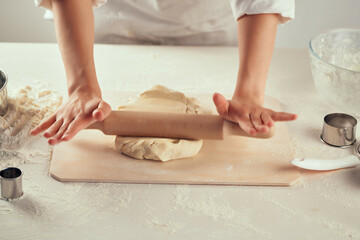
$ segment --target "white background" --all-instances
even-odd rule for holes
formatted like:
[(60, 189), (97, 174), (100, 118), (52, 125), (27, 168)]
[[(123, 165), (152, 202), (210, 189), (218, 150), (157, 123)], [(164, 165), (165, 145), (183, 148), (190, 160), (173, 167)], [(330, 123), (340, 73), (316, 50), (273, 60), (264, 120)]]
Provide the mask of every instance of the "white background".
[[(295, 20), (283, 26), (279, 27), (276, 47), (307, 47), (308, 40), (315, 35), (320, 32), (327, 29), (341, 27), (345, 27), (360, 28), (360, 0), (296, 0), (296, 16)], [(52, 22), (42, 19), (44, 11), (43, 9), (35, 7), (33, 1), (29, 0), (0, 0), (0, 42), (55, 42), (55, 36)]]

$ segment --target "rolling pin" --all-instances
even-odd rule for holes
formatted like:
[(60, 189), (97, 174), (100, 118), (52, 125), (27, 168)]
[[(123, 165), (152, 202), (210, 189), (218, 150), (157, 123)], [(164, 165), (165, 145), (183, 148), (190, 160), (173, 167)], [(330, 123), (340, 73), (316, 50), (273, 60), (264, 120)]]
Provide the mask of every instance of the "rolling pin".
[(271, 138), (274, 134), (274, 130), (273, 126), (267, 133), (259, 133), (253, 136), (248, 134), (240, 128), (238, 124), (225, 120), (218, 115), (196, 114), (169, 113), (159, 112), (146, 112), (117, 110), (119, 111), (112, 111), (108, 117), (102, 121), (93, 123), (86, 129), (97, 129), (108, 135), (114, 135), (140, 137), (159, 137), (172, 138), (195, 139), (222, 139), (226, 136), (233, 135), (260, 138)]

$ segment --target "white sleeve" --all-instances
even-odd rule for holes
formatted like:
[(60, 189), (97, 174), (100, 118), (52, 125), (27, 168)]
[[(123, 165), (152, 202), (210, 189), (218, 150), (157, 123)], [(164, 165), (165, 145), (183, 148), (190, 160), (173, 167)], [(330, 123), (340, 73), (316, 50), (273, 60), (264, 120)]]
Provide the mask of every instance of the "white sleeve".
[(230, 0), (231, 7), (235, 18), (235, 21), (244, 15), (249, 15), (265, 13), (274, 13), (279, 14), (279, 22), (284, 23), (294, 18), (295, 16), (295, 4), (294, 0)]
[[(52, 8), (52, 0), (34, 0), (35, 5), (39, 7), (43, 7), (49, 10), (53, 9)], [(93, 6), (95, 7), (99, 7), (107, 2), (107, 0), (92, 0)]]
[[(35, 5), (38, 7), (44, 7), (46, 10), (44, 17), (46, 19), (51, 19), (53, 18), (52, 9), (52, 0), (34, 0)], [(106, 0), (92, 0), (93, 7), (99, 7), (103, 5), (108, 1)]]

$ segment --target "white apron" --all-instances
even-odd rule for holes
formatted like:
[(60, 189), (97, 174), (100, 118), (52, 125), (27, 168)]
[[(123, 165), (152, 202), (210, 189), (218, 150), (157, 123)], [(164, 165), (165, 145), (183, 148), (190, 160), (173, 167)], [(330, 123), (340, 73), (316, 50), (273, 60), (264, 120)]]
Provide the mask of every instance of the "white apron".
[[(94, 11), (95, 27), (95, 42), (100, 43), (123, 44), (151, 44), (174, 45), (236, 45), (237, 41), (236, 19), (246, 14), (273, 13), (279, 13), (279, 23), (283, 23), (294, 18), (294, 0), (184, 0), (92, 0), (95, 7)], [(51, 0), (35, 0), (36, 5), (41, 6), (51, 10)], [(49, 10), (45, 15), (46, 18), (52, 18), (52, 14)]]

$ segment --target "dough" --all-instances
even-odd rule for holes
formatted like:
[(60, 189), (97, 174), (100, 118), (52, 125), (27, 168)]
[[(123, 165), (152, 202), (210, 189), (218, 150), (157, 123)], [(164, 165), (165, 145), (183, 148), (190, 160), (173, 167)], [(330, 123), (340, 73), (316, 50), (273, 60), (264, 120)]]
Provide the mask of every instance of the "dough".
[[(137, 137), (127, 137), (117, 136), (115, 140), (115, 148), (124, 154), (137, 159), (145, 159), (162, 161), (166, 161), (175, 159), (191, 157), (197, 154), (201, 148), (203, 140), (190, 140), (165, 138)], [(170, 112), (178, 113), (201, 114), (209, 114), (212, 112), (204, 107), (201, 102), (194, 98), (188, 98), (183, 93), (172, 90), (160, 85), (157, 85), (149, 90), (142, 93), (131, 103), (125, 106), (120, 106), (118, 110), (137, 111)]]

